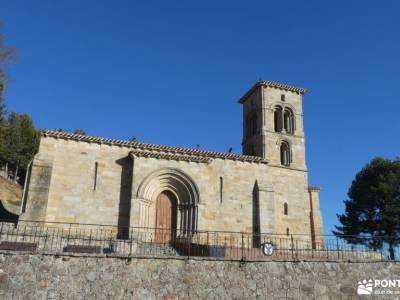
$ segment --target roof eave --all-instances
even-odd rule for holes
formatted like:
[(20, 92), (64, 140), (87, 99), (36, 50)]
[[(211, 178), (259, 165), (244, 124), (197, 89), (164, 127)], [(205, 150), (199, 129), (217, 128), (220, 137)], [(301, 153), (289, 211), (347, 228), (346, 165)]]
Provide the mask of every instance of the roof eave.
[(123, 147), (127, 147), (139, 152), (140, 151), (142, 155), (146, 155), (149, 153), (165, 153), (171, 156), (178, 156), (187, 159), (192, 158), (195, 160), (199, 160), (199, 158), (222, 159), (245, 162), (267, 164), (268, 160), (259, 157), (236, 154), (232, 153), (218, 152), (194, 149), (153, 144), (147, 144), (134, 141), (129, 141), (104, 138), (93, 136), (75, 134), (61, 131), (45, 130), (40, 130), (41, 137), (49, 137), (57, 139), (73, 140), (83, 142), (113, 145)]
[(275, 82), (267, 80), (259, 80), (239, 99), (238, 103), (243, 104), (247, 99), (254, 91), (257, 87), (261, 86), (268, 87), (276, 88), (292, 92), (303, 95), (307, 92), (307, 89), (299, 87), (288, 85), (283, 83)]

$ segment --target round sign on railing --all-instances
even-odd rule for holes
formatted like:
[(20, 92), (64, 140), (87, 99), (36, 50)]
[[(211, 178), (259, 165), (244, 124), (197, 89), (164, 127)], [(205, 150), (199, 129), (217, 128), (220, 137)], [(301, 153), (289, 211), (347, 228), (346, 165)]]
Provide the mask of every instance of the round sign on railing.
[(273, 254), (274, 250), (273, 244), (271, 243), (264, 243), (262, 246), (262, 248), (264, 255), (269, 256), (271, 256)]

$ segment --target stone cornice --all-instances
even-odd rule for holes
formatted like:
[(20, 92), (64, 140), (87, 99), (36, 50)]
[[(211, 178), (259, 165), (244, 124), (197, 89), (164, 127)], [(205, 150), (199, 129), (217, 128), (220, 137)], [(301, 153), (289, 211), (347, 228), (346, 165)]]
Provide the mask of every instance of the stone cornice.
[(192, 162), (203, 163), (207, 163), (211, 162), (212, 158), (193, 156), (179, 154), (175, 154), (159, 152), (148, 151), (138, 150), (132, 150), (130, 153), (131, 156), (160, 159), (170, 160), (183, 161)]
[(42, 137), (49, 137), (59, 139), (72, 140), (82, 142), (94, 143), (119, 146), (124, 147), (131, 148), (133, 155), (145, 157), (150, 157), (168, 159), (201, 162), (209, 162), (209, 159), (223, 159), (246, 162), (267, 164), (269, 161), (260, 157), (243, 155), (231, 153), (218, 152), (195, 149), (176, 147), (162, 145), (141, 143), (142, 142), (113, 139), (69, 133), (61, 131), (45, 130), (40, 131)]
[(271, 167), (272, 167), (284, 169), (297, 171), (304, 172), (308, 172), (307, 169), (295, 168), (291, 166), (285, 166), (278, 164), (280, 165), (276, 164), (268, 164), (270, 168)]
[(258, 80), (250, 89), (250, 90), (245, 93), (245, 95), (240, 98), (239, 103), (244, 103), (244, 102), (254, 91), (256, 89), (261, 86), (267, 87), (271, 87), (280, 89), (293, 92), (304, 95), (305, 94), (307, 90), (304, 88), (289, 85), (272, 81), (266, 80)]
[(320, 190), (320, 188), (318, 187), (309, 186), (308, 188), (309, 192), (319, 192)]

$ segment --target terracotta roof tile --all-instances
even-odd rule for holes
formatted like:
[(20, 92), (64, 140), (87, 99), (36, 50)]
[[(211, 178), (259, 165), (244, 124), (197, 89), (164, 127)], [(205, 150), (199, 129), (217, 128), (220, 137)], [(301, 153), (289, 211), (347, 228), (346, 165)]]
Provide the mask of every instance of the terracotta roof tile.
[(301, 94), (305, 94), (307, 90), (305, 88), (297, 87), (285, 84), (267, 80), (258, 80), (243, 97), (240, 98), (239, 103), (243, 103), (244, 101), (257, 87), (261, 86), (272, 87), (290, 91)]
[[(233, 153), (218, 152), (195, 149), (177, 147), (154, 144), (140, 143), (142, 142), (113, 139), (70, 133), (61, 131), (45, 130), (40, 130), (41, 136), (62, 139), (111, 145), (115, 145), (130, 148), (132, 148), (132, 154), (139, 156), (170, 159), (177, 160), (181, 160), (201, 162), (208, 162), (210, 158), (215, 158), (224, 159), (247, 162), (262, 163), (268, 163), (268, 161), (260, 157), (241, 155)], [(200, 158), (207, 158), (205, 159), (198, 159)]]

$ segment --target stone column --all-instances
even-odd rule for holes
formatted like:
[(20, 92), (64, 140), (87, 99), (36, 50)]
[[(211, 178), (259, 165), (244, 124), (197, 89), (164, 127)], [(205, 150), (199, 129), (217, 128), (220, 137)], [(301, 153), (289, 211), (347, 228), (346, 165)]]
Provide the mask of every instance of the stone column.
[(130, 207), (129, 222), (131, 227), (138, 227), (142, 226), (142, 222), (140, 218), (142, 206), (141, 201), (141, 199), (137, 198), (136, 192), (137, 188), (137, 185), (135, 175), (135, 164), (137, 160), (137, 157), (131, 153), (129, 154), (132, 160), (132, 168), (131, 173), (132, 171), (131, 190), (131, 200)]
[(139, 227), (140, 225), (140, 200), (141, 199), (131, 198), (130, 217), (130, 226), (133, 227)]
[(319, 205), (319, 196), (320, 188), (316, 187), (309, 187), (308, 190), (309, 194), (310, 212), (310, 223), (311, 235), (313, 246), (314, 249), (320, 246), (319, 245), (319, 244), (323, 245), (323, 226), (321, 213)]

